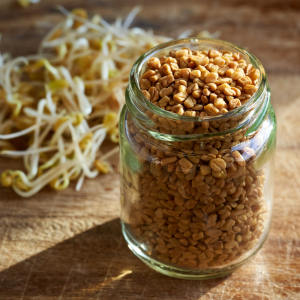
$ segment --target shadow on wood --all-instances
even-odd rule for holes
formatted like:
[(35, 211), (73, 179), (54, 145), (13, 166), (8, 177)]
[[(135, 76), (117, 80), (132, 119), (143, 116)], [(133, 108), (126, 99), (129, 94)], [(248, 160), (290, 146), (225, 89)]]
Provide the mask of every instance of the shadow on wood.
[(155, 272), (150, 269), (134, 256), (128, 248), (121, 232), (119, 218), (101, 225), (100, 225), (33, 256), (3, 271), (0, 275), (0, 299), (35, 299), (41, 296), (45, 299), (64, 299), (73, 297), (77, 299), (131, 299), (135, 298), (142, 299), (188, 299), (204, 295), (212, 288), (221, 283), (223, 279), (210, 280), (201, 282), (193, 281), (185, 281), (168, 277)]

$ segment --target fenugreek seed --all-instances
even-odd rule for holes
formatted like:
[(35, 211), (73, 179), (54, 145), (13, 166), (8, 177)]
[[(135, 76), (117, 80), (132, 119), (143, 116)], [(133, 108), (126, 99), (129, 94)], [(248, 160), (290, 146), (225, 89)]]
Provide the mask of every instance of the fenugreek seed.
[(207, 104), (204, 108), (204, 109), (207, 113), (209, 115), (213, 116), (218, 114), (219, 110), (211, 103)]
[(225, 88), (223, 91), (224, 94), (228, 96), (235, 96), (236, 94), (236, 93), (233, 89), (229, 88)]
[(222, 55), (219, 51), (215, 50), (209, 50), (208, 55), (210, 58), (221, 57)]
[[(185, 93), (183, 94), (187, 95), (187, 90), (186, 86), (182, 85), (181, 84), (178, 88), (178, 93)], [(176, 92), (175, 93), (176, 95)]]
[(230, 67), (226, 65), (224, 66), (223, 67), (218, 69), (218, 71), (217, 71), (219, 75), (224, 76), (227, 70), (229, 70)]
[(203, 109), (203, 105), (197, 104), (194, 106), (193, 105), (193, 110), (198, 111), (204, 110)]
[(159, 69), (161, 66), (160, 60), (157, 58), (153, 57), (149, 59), (147, 63), (148, 67), (152, 69)]
[(143, 95), (150, 101), (150, 95), (148, 91), (146, 90), (142, 90)]
[(228, 63), (228, 67), (234, 69), (232, 70), (236, 70), (238, 66), (238, 63), (234, 61)]
[(204, 66), (208, 64), (209, 62), (209, 60), (207, 56), (200, 57), (198, 56), (192, 56), (190, 57), (191, 61), (192, 61), (197, 65), (195, 66), (200, 66), (198, 65)]
[(251, 79), (253, 81), (257, 80), (259, 78), (260, 74), (259, 70), (255, 69), (253, 71), (247, 74)]
[(225, 65), (225, 60), (221, 57), (216, 57), (213, 62), (213, 63), (221, 68), (222, 67)]
[(165, 76), (171, 74), (172, 74), (172, 72), (171, 68), (168, 64), (164, 64), (159, 70), (160, 70), (161, 74)]
[(233, 87), (230, 88), (235, 92), (235, 96), (239, 97), (241, 94), (241, 93), (240, 89)]
[(192, 71), (191, 71), (190, 75), (190, 79), (194, 80), (192, 79), (196, 78), (200, 78), (201, 74), (201, 71), (199, 70), (194, 70)]
[(164, 107), (169, 103), (170, 99), (168, 96), (164, 96), (161, 100), (158, 101), (158, 103), (160, 107)]
[[(196, 112), (194, 111), (186, 111), (186, 113), (185, 111), (183, 115), (194, 117), (196, 116)], [(188, 131), (186, 126), (185, 130)], [(194, 126), (193, 123), (192, 126)]]
[(175, 57), (177, 58), (181, 58), (181, 57), (189, 55), (188, 54), (188, 50), (186, 49), (180, 49), (182, 50), (177, 50), (175, 53)]
[(160, 90), (159, 94), (162, 99), (164, 96), (168, 96), (172, 94), (173, 92), (173, 91), (172, 87), (166, 87), (168, 88), (164, 88)]
[(140, 81), (140, 85), (141, 89), (146, 90), (150, 89), (151, 87), (151, 82), (147, 79), (141, 79)]
[(245, 85), (244, 88), (245, 91), (251, 95), (253, 95), (258, 89), (258, 87), (254, 85)]
[(185, 79), (179, 78), (175, 80), (175, 83), (174, 88), (177, 89), (182, 85), (186, 87), (187, 87), (187, 81)]
[(175, 80), (172, 74), (170, 74), (166, 76), (161, 78), (160, 81), (163, 85), (165, 87), (169, 86), (171, 83), (175, 81)]
[(182, 171), (184, 174), (188, 174), (191, 169), (192, 169), (193, 165), (188, 159), (184, 158), (180, 159), (182, 160), (179, 160), (179, 165), (181, 166), (182, 170)]
[(217, 81), (215, 80), (217, 80), (219, 76), (218, 73), (216, 73), (212, 72), (208, 74), (205, 79), (205, 83), (213, 83)]
[(151, 87), (148, 91), (150, 95), (150, 101), (153, 102), (157, 101), (159, 98), (159, 93), (156, 87)]
[(221, 235), (222, 231), (218, 229), (209, 229), (205, 231), (205, 235), (211, 237), (216, 237)]
[(161, 160), (161, 164), (162, 166), (167, 165), (173, 163), (177, 161), (177, 157), (168, 157), (166, 158), (165, 158)]
[(239, 99), (235, 98), (229, 101), (229, 107), (230, 109), (234, 109), (241, 106), (241, 103)]
[(201, 175), (205, 176), (210, 174), (211, 172), (211, 167), (206, 165), (202, 165), (204, 166), (200, 166), (200, 171)]
[(180, 103), (184, 101), (187, 97), (187, 94), (183, 92), (179, 93), (178, 93), (173, 96), (173, 100), (178, 103)]
[(183, 68), (182, 70), (181, 68), (182, 77), (186, 79), (188, 79), (190, 76), (190, 72), (192, 71), (188, 68)]
[[(217, 98), (213, 100), (214, 106), (219, 110), (223, 109), (224, 107), (226, 110), (227, 106), (227, 105), (225, 101), (221, 98)], [(212, 98), (211, 96), (210, 98)]]
[(184, 102), (184, 106), (188, 108), (192, 108), (195, 104), (196, 101), (194, 102), (192, 97), (190, 95)]
[(245, 167), (245, 161), (242, 155), (237, 150), (231, 153), (231, 154), (235, 160), (239, 165), (243, 167), (244, 165)]
[(226, 163), (223, 159), (219, 158), (214, 158), (216, 159), (211, 159), (209, 163), (210, 166), (212, 170), (216, 172), (220, 172), (226, 168)]

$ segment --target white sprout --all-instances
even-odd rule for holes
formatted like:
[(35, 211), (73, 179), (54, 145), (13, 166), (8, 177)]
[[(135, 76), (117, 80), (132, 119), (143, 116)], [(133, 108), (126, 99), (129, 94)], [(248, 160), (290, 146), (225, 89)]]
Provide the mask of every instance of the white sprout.
[[(85, 11), (79, 8), (71, 12), (59, 6), (59, 10), (67, 17), (64, 21), (56, 25), (45, 37), (39, 46), (37, 55), (12, 59), (8, 54), (0, 54), (0, 155), (7, 157), (22, 157), (27, 172), (7, 170), (1, 174), (1, 183), (5, 186), (11, 186), (16, 193), (23, 197), (30, 197), (47, 185), (57, 190), (65, 189), (71, 180), (77, 179), (76, 190), (80, 190), (85, 178), (94, 178), (100, 173), (107, 173), (113, 169), (107, 160), (119, 151), (118, 145), (104, 154), (101, 150), (105, 139), (110, 139), (114, 142), (118, 142), (117, 132), (120, 112), (125, 102), (124, 95), (132, 65), (143, 54), (154, 46), (170, 40), (170, 38), (154, 35), (152, 31), (139, 28), (130, 28), (136, 15), (140, 11), (140, 7), (136, 7), (128, 14), (123, 23), (120, 17), (111, 25), (98, 15), (89, 20)], [(28, 146), (25, 150), (13, 145), (9, 140), (22, 137)], [(37, 2), (39, 0), (22, 0), (24, 4)], [(192, 32), (186, 31), (180, 36), (185, 37)], [(208, 32), (202, 33), (207, 36)]]

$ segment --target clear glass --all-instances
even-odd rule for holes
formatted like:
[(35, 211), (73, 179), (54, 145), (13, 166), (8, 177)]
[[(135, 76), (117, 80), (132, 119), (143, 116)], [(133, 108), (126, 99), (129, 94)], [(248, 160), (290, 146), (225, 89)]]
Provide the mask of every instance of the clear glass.
[[(206, 279), (221, 276), (234, 271), (244, 263), (261, 248), (268, 235), (272, 214), (274, 162), (276, 138), (276, 118), (270, 102), (270, 95), (264, 70), (260, 62), (252, 55), (245, 50), (227, 42), (210, 39), (185, 39), (173, 41), (157, 46), (145, 54), (136, 62), (131, 71), (129, 84), (126, 91), (126, 104), (123, 109), (120, 120), (120, 145), (121, 201), (121, 221), (124, 236), (132, 252), (153, 269), (170, 276), (188, 279)], [(241, 53), (244, 59), (260, 71), (259, 87), (257, 92), (241, 107), (224, 115), (211, 117), (194, 117), (182, 116), (160, 109), (147, 100), (140, 91), (138, 81), (150, 56), (160, 57), (183, 47), (188, 47), (194, 50), (216, 49)], [(226, 170), (220, 172), (212, 159), (221, 158), (226, 164)]]

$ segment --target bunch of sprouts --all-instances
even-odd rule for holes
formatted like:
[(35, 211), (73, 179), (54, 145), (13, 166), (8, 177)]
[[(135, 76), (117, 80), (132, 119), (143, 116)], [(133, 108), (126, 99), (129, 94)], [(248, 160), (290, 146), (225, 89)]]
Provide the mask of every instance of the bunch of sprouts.
[[(134, 8), (123, 22), (119, 17), (112, 26), (97, 14), (89, 20), (85, 9), (76, 9), (70, 12), (61, 7), (60, 11), (66, 15), (66, 19), (53, 28), (41, 43), (37, 55), (12, 59), (6, 54), (0, 55), (0, 155), (11, 157), (23, 157), (25, 172), (18, 170), (6, 170), (1, 175), (1, 184), (5, 187), (12, 187), (15, 192), (23, 197), (30, 197), (48, 184), (55, 190), (65, 189), (72, 180), (77, 180), (76, 190), (80, 190), (85, 178), (94, 178), (100, 173), (108, 173), (112, 168), (108, 161), (109, 157), (118, 152), (119, 131), (118, 126), (120, 112), (124, 102), (124, 92), (132, 65), (142, 54), (158, 44), (170, 40), (139, 28), (129, 28), (139, 8)], [(110, 139), (116, 146), (104, 154), (100, 149), (105, 139)]]

